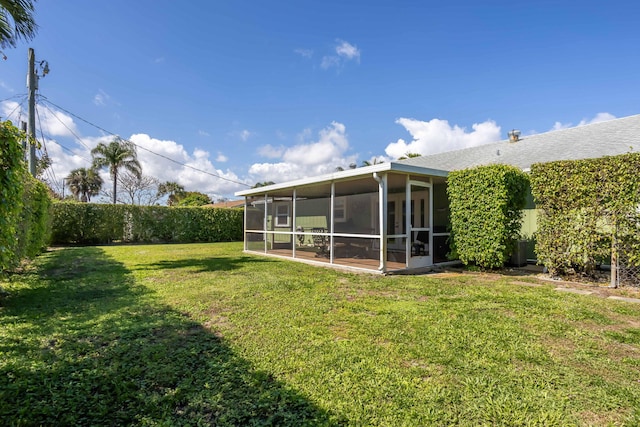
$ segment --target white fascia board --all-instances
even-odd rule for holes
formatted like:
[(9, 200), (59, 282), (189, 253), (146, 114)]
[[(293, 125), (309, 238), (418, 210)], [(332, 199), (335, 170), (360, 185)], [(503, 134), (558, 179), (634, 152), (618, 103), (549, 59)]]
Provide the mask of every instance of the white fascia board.
[(244, 190), (236, 192), (234, 196), (245, 196), (260, 195), (279, 190), (296, 187), (301, 187), (310, 185), (343, 180), (358, 177), (363, 177), (382, 172), (399, 172), (419, 174), (432, 176), (445, 177), (449, 174), (447, 171), (432, 169), (399, 163), (389, 162), (353, 169), (300, 179), (272, 185)]

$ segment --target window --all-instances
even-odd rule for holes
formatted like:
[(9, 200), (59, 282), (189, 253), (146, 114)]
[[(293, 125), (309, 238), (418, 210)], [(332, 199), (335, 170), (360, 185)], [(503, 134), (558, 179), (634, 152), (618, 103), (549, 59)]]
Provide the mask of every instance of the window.
[(334, 220), (336, 223), (341, 222), (346, 222), (347, 218), (346, 205), (346, 197), (336, 197), (334, 200)]
[(289, 208), (289, 204), (277, 204), (276, 207), (276, 218), (275, 227), (288, 227), (290, 223)]

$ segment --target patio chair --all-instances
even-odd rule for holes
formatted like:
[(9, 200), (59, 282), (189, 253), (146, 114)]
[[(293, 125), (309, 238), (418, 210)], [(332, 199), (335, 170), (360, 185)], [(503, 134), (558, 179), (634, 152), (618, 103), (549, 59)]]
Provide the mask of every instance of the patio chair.
[(412, 255), (415, 256), (426, 255), (426, 249), (425, 245), (429, 238), (428, 231), (418, 231), (415, 239), (412, 244)]
[(312, 238), (314, 246), (319, 250), (316, 254), (316, 257), (329, 257), (328, 246), (328, 236), (318, 233), (325, 233), (325, 228), (312, 228)]

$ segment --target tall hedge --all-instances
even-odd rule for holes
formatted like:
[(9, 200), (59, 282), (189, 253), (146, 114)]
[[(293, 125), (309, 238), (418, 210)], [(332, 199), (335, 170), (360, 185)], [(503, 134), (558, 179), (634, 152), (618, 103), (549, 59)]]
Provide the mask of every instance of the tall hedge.
[(179, 242), (183, 243), (198, 242), (210, 242), (242, 240), (243, 211), (239, 209), (222, 209), (202, 207), (176, 207), (120, 205), (65, 202), (54, 203), (53, 216), (53, 244), (87, 244), (121, 242)]
[(537, 207), (541, 209), (539, 213), (536, 251), (539, 259), (552, 273), (563, 273), (569, 270), (588, 273), (593, 270), (598, 262), (605, 260), (611, 255), (612, 243), (616, 240), (623, 240), (629, 247), (629, 263), (640, 266), (640, 215), (638, 211), (640, 204), (640, 153), (630, 153), (624, 155), (574, 161), (562, 161), (531, 165), (531, 186)]
[(22, 259), (35, 256), (47, 245), (49, 236), (50, 207), (51, 203), (46, 186), (29, 175), (24, 160), (24, 152), (21, 141), (27, 136), (9, 122), (0, 122), (0, 272), (6, 272), (18, 265)]
[(520, 235), (522, 218), (528, 190), (528, 176), (517, 168), (505, 165), (491, 165), (451, 172), (448, 177), (448, 185), (447, 190), (450, 202), (450, 212), (452, 255), (466, 264), (474, 264), (482, 268), (500, 268), (511, 254)]
[(26, 174), (21, 215), (15, 237), (18, 244), (16, 251), (18, 259), (33, 258), (49, 245), (51, 234), (51, 209), (52, 203), (47, 186), (30, 175)]

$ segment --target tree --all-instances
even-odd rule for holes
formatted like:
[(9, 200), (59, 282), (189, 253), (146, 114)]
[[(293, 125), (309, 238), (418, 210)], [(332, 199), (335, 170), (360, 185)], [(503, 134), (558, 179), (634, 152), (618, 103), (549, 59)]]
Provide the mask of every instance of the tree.
[(34, 38), (38, 27), (34, 19), (34, 6), (35, 0), (0, 0), (0, 48), (16, 47), (17, 41), (21, 39), (28, 41)]
[(113, 188), (112, 201), (114, 205), (116, 203), (118, 176), (119, 169), (123, 168), (131, 173), (136, 177), (140, 177), (142, 173), (140, 164), (137, 159), (136, 147), (132, 142), (124, 140), (119, 137), (115, 137), (113, 141), (108, 144), (100, 143), (91, 151), (93, 158), (93, 167), (97, 169), (108, 168), (113, 182)]
[(158, 195), (159, 180), (154, 177), (142, 175), (138, 176), (130, 172), (126, 171), (118, 176), (118, 181), (120, 185), (119, 196), (122, 197), (121, 202), (129, 204), (144, 205), (150, 206), (154, 204), (163, 196)]
[(275, 182), (271, 181), (265, 181), (263, 182), (258, 182), (251, 188), (258, 188), (260, 187), (267, 186), (275, 184)]
[(373, 161), (364, 160), (362, 163), (363, 168), (364, 167), (373, 165), (385, 163), (383, 161), (378, 159), (379, 158), (374, 158)]
[(69, 175), (65, 179), (65, 180), (71, 191), (75, 199), (84, 202), (89, 202), (92, 196), (98, 195), (103, 184), (103, 181), (95, 169), (79, 168), (71, 171)]
[(177, 206), (201, 206), (206, 205), (212, 203), (211, 198), (207, 195), (203, 193), (190, 191), (191, 192), (185, 192), (183, 196), (177, 201)]
[(398, 158), (398, 160), (405, 160), (410, 158), (421, 157), (422, 155), (423, 154), (407, 152), (404, 156)]
[(168, 194), (167, 205), (169, 206), (173, 206), (177, 204), (180, 198), (184, 195), (185, 191), (184, 187), (176, 182), (168, 181), (159, 185), (157, 193), (158, 197), (163, 197)]

